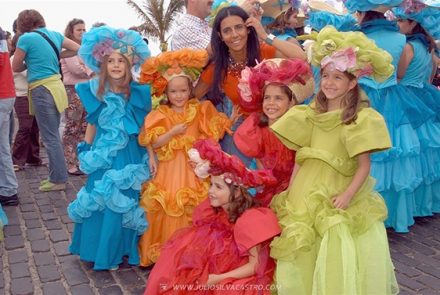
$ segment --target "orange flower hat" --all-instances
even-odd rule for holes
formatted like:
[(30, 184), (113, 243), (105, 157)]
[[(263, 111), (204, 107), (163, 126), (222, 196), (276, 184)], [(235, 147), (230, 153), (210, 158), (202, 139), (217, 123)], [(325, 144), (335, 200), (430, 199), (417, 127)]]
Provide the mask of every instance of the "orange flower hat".
[(183, 76), (188, 77), (191, 81), (195, 81), (208, 61), (208, 54), (206, 50), (197, 50), (186, 48), (181, 50), (165, 52), (155, 57), (148, 58), (141, 67), (140, 82), (143, 83), (148, 83), (152, 85), (152, 94), (156, 96), (161, 96), (165, 91), (168, 81), (176, 77)]

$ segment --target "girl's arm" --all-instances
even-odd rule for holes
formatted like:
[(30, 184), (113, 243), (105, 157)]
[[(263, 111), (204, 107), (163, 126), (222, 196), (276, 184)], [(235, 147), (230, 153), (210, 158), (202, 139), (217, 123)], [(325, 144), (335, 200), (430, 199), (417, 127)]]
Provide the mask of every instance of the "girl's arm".
[(92, 144), (94, 140), (96, 133), (96, 126), (88, 123), (86, 129), (85, 135), (84, 137), (84, 141), (88, 143), (88, 144)]
[(254, 275), (257, 265), (259, 256), (258, 253), (260, 246), (258, 245), (249, 250), (249, 262), (244, 265), (225, 273), (221, 274), (210, 274), (208, 277), (207, 285), (213, 285), (217, 284), (223, 280), (227, 278), (232, 278), (239, 279), (248, 277)]
[(174, 127), (164, 134), (160, 135), (154, 143), (152, 143), (152, 147), (156, 149), (161, 147), (165, 145), (175, 136), (180, 134), (184, 134), (186, 132), (187, 126), (185, 123), (181, 123), (174, 126)]
[[(276, 51), (275, 57), (284, 58), (299, 58), (303, 60), (307, 60), (307, 56), (304, 50), (297, 44), (275, 38), (271, 44), (276, 48), (277, 52)], [(260, 21), (254, 17), (249, 17), (246, 21), (246, 27), (253, 27), (257, 33), (258, 37), (262, 40), (266, 40), (268, 36), (262, 25)]]
[(298, 172), (300, 168), (300, 165), (296, 163), (295, 162), (294, 168), (292, 172), (291, 178), (290, 179), (289, 186), (292, 185), (293, 182), (295, 177)]
[(147, 150), (149, 158), (149, 164), (150, 174), (154, 177), (157, 171), (157, 163), (154, 152), (153, 147), (150, 145), (148, 145), (147, 148)]
[(404, 48), (399, 60), (397, 72), (397, 79), (400, 80), (404, 77), (408, 67), (414, 56), (414, 54), (413, 47), (408, 43), (407, 43)]
[(358, 167), (354, 176), (351, 182), (347, 188), (344, 192), (332, 198), (332, 201), (335, 208), (346, 209), (354, 195), (356, 194), (365, 181), (368, 176), (370, 172), (370, 153), (366, 152), (358, 155)]

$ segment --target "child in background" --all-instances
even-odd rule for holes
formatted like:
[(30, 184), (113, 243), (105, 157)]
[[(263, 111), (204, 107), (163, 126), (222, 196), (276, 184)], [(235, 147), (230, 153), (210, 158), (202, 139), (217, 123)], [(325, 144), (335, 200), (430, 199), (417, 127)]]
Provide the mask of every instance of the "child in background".
[(373, 189), (375, 182), (370, 176), (370, 154), (390, 147), (391, 143), (383, 117), (369, 106), (359, 89), (357, 79), (364, 75), (371, 75), (376, 79), (387, 79), (392, 73), (391, 56), (379, 48), (362, 33), (341, 33), (330, 27), (326, 27), (318, 34), (313, 32), (311, 38), (317, 40), (311, 47), (312, 64), (321, 66), (321, 89), (310, 106), (295, 106), (270, 127), (286, 146), (296, 151), (296, 160), (292, 182), (288, 190), (274, 197), (271, 206), (277, 214), (282, 230), (281, 236), (274, 239), (271, 245), (271, 256), (276, 259), (276, 282), (279, 294), (398, 294), (398, 288), (390, 255), (384, 223), (387, 213), (384, 201)]
[(298, 59), (268, 59), (253, 68), (247, 67), (242, 73), (239, 86), (241, 97), (240, 102), (241, 108), (247, 112), (253, 112), (238, 128), (234, 134), (234, 142), (238, 149), (246, 156), (256, 158), (258, 169), (270, 169), (279, 182), (273, 186), (265, 186), (264, 190), (257, 192), (256, 197), (263, 206), (268, 206), (272, 199), (273, 195), (287, 189), (295, 162), (295, 152), (285, 147), (269, 128), (275, 122), (289, 110), (291, 106), (296, 105), (312, 95), (314, 90), (313, 79), (310, 67), (305, 61)]
[(201, 70), (208, 60), (208, 53), (204, 50), (183, 49), (176, 51), (163, 53), (157, 57), (148, 59), (142, 67), (140, 82), (152, 83), (154, 95), (159, 96), (165, 91), (167, 99), (165, 104), (161, 105), (147, 116), (139, 138), (139, 143), (154, 150), (159, 164), (151, 163), (152, 166), (157, 166), (157, 171), (153, 179), (144, 184), (140, 204), (146, 210), (149, 229), (142, 237), (139, 244), (142, 266), (148, 266), (155, 262), (159, 254), (160, 246), (167, 241), (176, 230), (189, 225), (191, 221), (193, 209), (206, 198), (209, 183), (198, 179), (188, 162), (187, 152), (192, 146), (195, 140), (202, 138), (209, 138), (218, 141), (231, 126), (231, 122), (223, 113), (219, 113), (209, 101), (200, 102), (192, 97), (192, 84), (197, 78)]
[(86, 119), (88, 123), (84, 140), (78, 146), (78, 154), (81, 170), (88, 175), (87, 183), (78, 193), (76, 199), (68, 207), (69, 216), (75, 223), (70, 252), (79, 255), (82, 260), (94, 262), (94, 270), (117, 269), (124, 256), (128, 256), (128, 264), (139, 265), (138, 244), (139, 237), (147, 228), (144, 212), (138, 205), (141, 184), (149, 178), (149, 169), (144, 163), (148, 162), (146, 150), (138, 144), (138, 133), (144, 118), (151, 108), (150, 89), (148, 85), (140, 85), (132, 81), (131, 66), (139, 67), (145, 58), (149, 56), (149, 50), (139, 33), (121, 29), (116, 30), (107, 26), (102, 26), (93, 29), (83, 35), (82, 43), (79, 54), (84, 63), (97, 74), (96, 78), (76, 85), (76, 90), (87, 113)]
[[(210, 176), (211, 186), (207, 194), (209, 198), (197, 207), (193, 216), (193, 226), (177, 231), (163, 247), (159, 258), (148, 278), (145, 294), (270, 294), (274, 265), (273, 261), (269, 258), (269, 243), (272, 238), (279, 234), (280, 230), (276, 217), (270, 209), (257, 206), (254, 200), (247, 192), (247, 188), (274, 185), (277, 181), (268, 170), (251, 171), (247, 169), (237, 156), (231, 156), (221, 151), (219, 146), (208, 140), (200, 140), (194, 144), (194, 148), (188, 151), (190, 160), (194, 163), (196, 174), (203, 179)], [(176, 291), (176, 287), (182, 287)]]

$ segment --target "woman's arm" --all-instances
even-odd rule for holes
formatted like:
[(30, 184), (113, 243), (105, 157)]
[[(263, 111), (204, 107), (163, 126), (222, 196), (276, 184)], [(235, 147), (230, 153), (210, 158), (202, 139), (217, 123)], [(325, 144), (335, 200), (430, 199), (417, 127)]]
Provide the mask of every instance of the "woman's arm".
[(195, 97), (196, 98), (200, 100), (202, 98), (207, 94), (211, 85), (208, 84), (203, 81), (199, 77), (199, 79), (195, 87), (193, 92)]
[(26, 65), (24, 63), (24, 59), (26, 54), (23, 50), (17, 47), (15, 52), (14, 55), (12, 63), (12, 68), (13, 72), (21, 72), (27, 69)]
[(404, 48), (400, 57), (398, 65), (397, 74), (397, 79), (400, 80), (404, 77), (408, 67), (414, 56), (414, 51), (412, 46), (408, 43), (407, 43)]
[(208, 278), (207, 285), (213, 285), (217, 284), (223, 280), (227, 278), (232, 278), (239, 279), (248, 277), (254, 275), (257, 265), (259, 256), (258, 253), (260, 246), (257, 245), (249, 250), (249, 259), (248, 263), (223, 274), (210, 274)]
[(157, 139), (152, 145), (153, 148), (159, 148), (167, 144), (174, 136), (185, 133), (187, 128), (187, 126), (185, 123), (181, 123), (176, 125), (171, 129), (167, 132), (159, 136)]
[(62, 45), (62, 48), (67, 49), (60, 53), (60, 58), (66, 58), (71, 57), (77, 55), (77, 52), (81, 46), (69, 38), (64, 38)]
[(88, 123), (86, 129), (85, 135), (84, 137), (84, 141), (88, 143), (88, 144), (92, 144), (94, 140), (96, 133), (96, 126)]
[(354, 195), (356, 194), (365, 181), (368, 176), (370, 172), (370, 153), (363, 153), (358, 155), (358, 167), (354, 176), (351, 182), (347, 188), (344, 192), (332, 198), (333, 204), (335, 208), (346, 209)]
[[(307, 56), (304, 50), (297, 44), (287, 41), (282, 40), (275, 38), (271, 45), (275, 47), (277, 51), (276, 52), (275, 57), (286, 58), (299, 58), (303, 60), (307, 60)], [(268, 36), (261, 23), (259, 20), (253, 17), (249, 17), (246, 21), (246, 27), (252, 27), (256, 30), (258, 37), (262, 40), (266, 40)]]

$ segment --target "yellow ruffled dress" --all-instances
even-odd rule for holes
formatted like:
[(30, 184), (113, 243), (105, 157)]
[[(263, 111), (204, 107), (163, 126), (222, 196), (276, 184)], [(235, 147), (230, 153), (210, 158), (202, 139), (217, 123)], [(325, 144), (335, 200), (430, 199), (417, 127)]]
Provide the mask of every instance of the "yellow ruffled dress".
[(187, 123), (186, 133), (174, 137), (165, 145), (154, 150), (159, 162), (157, 172), (154, 178), (143, 185), (141, 195), (140, 205), (146, 212), (146, 217), (149, 225), (139, 242), (140, 258), (140, 266), (147, 266), (155, 263), (159, 255), (162, 244), (167, 241), (176, 230), (191, 225), (193, 209), (199, 204), (206, 199), (209, 186), (208, 181), (202, 181), (195, 175), (193, 168), (189, 165), (187, 152), (197, 139), (208, 138), (218, 141), (231, 126), (231, 122), (223, 113), (219, 113), (209, 101), (200, 102), (194, 98), (186, 103), (183, 113), (176, 112), (166, 105), (162, 105), (147, 115), (143, 128), (139, 136), (139, 143), (144, 146), (150, 145), (156, 141), (159, 136), (167, 132), (174, 126), (181, 123)]
[(283, 233), (271, 242), (271, 255), (277, 262), (275, 282), (278, 288), (278, 294), (295, 295), (304, 294), (329, 295), (381, 294), (397, 294), (399, 289), (395, 278), (394, 269), (390, 256), (386, 231), (383, 223), (388, 213), (383, 199), (374, 189), (375, 179), (368, 177), (345, 211), (332, 207), (331, 198), (344, 191), (351, 182), (357, 168), (357, 155), (367, 152), (375, 152), (389, 148), (391, 144), (385, 123), (381, 115), (370, 107), (361, 109), (355, 122), (348, 125), (341, 123), (341, 110), (317, 114), (310, 106), (301, 105), (293, 108), (270, 127), (286, 146), (296, 151), (296, 163), (300, 165), (299, 171), (290, 187), (272, 200), (271, 207), (278, 216)]

